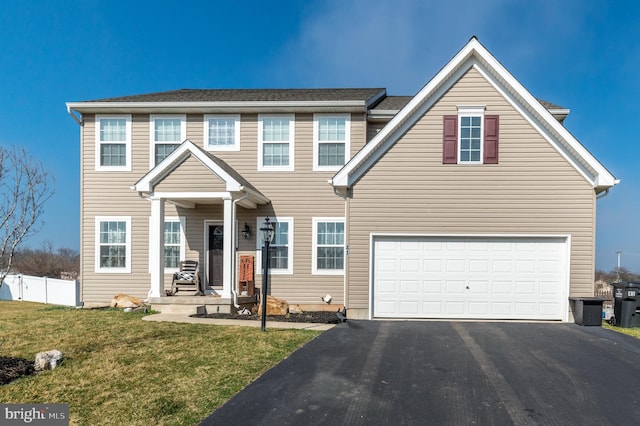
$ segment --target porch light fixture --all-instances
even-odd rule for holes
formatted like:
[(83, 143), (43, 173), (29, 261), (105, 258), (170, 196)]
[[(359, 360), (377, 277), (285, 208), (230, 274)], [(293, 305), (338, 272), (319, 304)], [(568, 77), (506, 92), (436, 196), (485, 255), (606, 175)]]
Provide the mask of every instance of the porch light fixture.
[(245, 222), (244, 227), (242, 231), (242, 235), (243, 239), (247, 239), (250, 237), (251, 233), (249, 225)]
[(269, 263), (270, 259), (269, 252), (269, 247), (274, 237), (274, 228), (273, 223), (270, 222), (269, 217), (266, 217), (262, 227), (260, 229), (263, 238), (262, 261), (263, 268), (262, 299), (262, 306), (261, 329), (264, 333), (266, 329), (266, 311), (267, 289), (269, 278)]

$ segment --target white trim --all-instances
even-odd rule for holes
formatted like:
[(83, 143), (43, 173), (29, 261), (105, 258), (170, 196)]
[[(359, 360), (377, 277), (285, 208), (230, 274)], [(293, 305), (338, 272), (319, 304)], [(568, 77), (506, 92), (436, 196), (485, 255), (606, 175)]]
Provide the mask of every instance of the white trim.
[[(131, 247), (132, 235), (131, 222), (132, 224), (131, 216), (96, 216), (94, 223), (94, 269), (95, 273), (111, 273), (116, 274), (131, 273)], [(100, 249), (101, 245), (100, 240), (100, 222), (125, 222), (126, 226), (125, 243), (125, 268), (114, 268), (100, 267)]]
[[(346, 221), (344, 217), (313, 217), (312, 222), (312, 275), (344, 275), (346, 266)], [(342, 245), (343, 249), (343, 268), (334, 270), (324, 269), (317, 269), (317, 225), (320, 223), (342, 223), (344, 227), (344, 234), (345, 239)], [(333, 246), (338, 246), (337, 244)]]
[(352, 100), (338, 101), (334, 100), (322, 101), (212, 101), (190, 102), (66, 102), (68, 111), (76, 111), (82, 113), (104, 113), (136, 110), (142, 113), (230, 113), (290, 112), (293, 108), (298, 112), (316, 112), (324, 108), (329, 108), (333, 111), (340, 112), (366, 112), (367, 108), (385, 94), (384, 88), (378, 94), (374, 95), (369, 103), (365, 100)]
[[(173, 144), (180, 145), (186, 138), (186, 114), (151, 114), (149, 121), (149, 135), (150, 145), (149, 162), (150, 168), (156, 167), (155, 160), (155, 148), (156, 144)], [(174, 141), (163, 141), (159, 142), (155, 140), (155, 119), (181, 119), (180, 127), (181, 127), (179, 140)]]
[(369, 294), (368, 319), (374, 319), (373, 313), (374, 299), (375, 257), (374, 244), (376, 238), (381, 237), (385, 238), (390, 237), (441, 238), (477, 239), (482, 238), (514, 238), (565, 239), (566, 257), (566, 265), (565, 286), (563, 290), (564, 295), (562, 302), (563, 322), (567, 322), (569, 318), (568, 314), (570, 289), (571, 255), (571, 242), (572, 238), (570, 234), (504, 234), (500, 233), (492, 234), (453, 234), (449, 233), (445, 234), (431, 233), (389, 233), (373, 232), (369, 234), (369, 284), (368, 288)]
[[(329, 166), (319, 166), (319, 145), (322, 143), (343, 143), (345, 147), (345, 164), (350, 159), (351, 136), (351, 114), (316, 113), (313, 117), (313, 171), (338, 171), (345, 165)], [(342, 142), (338, 140), (334, 141), (319, 141), (319, 127), (318, 118), (345, 118), (345, 138)]]
[[(457, 124), (457, 163), (461, 165), (472, 165), (483, 164), (484, 160), (484, 119), (485, 107), (479, 107), (457, 106), (458, 113)], [(461, 141), (462, 135), (462, 117), (480, 117), (480, 145), (479, 160), (475, 161), (462, 161), (462, 145)]]
[(231, 192), (154, 192), (152, 196), (156, 197), (170, 199), (231, 199), (232, 197)]
[[(241, 114), (205, 114), (203, 122), (204, 137), (203, 138), (203, 148), (208, 151), (212, 152), (225, 151), (240, 151), (240, 138)], [(225, 145), (219, 146), (213, 145), (209, 145), (209, 119), (234, 119), (234, 145)]]
[[(295, 114), (260, 114), (258, 117), (258, 146), (257, 171), (295, 171)], [(277, 141), (263, 142), (263, 120), (267, 118), (285, 118), (289, 120), (289, 141)], [(266, 166), (263, 164), (264, 154), (263, 149), (265, 144), (269, 144), (284, 143), (288, 144), (289, 160), (289, 164), (285, 166)]]
[[(130, 114), (108, 115), (95, 115), (95, 171), (131, 171), (132, 165), (132, 157), (131, 153), (132, 149), (132, 119)], [(125, 166), (101, 166), (101, 152), (100, 148), (103, 143), (108, 144), (110, 141), (100, 141), (100, 121), (103, 119), (125, 119), (125, 141), (112, 141), (115, 144), (119, 143), (125, 145)]]
[(524, 115), (528, 120), (539, 124), (535, 128), (546, 128), (543, 136), (570, 161), (596, 190), (602, 190), (620, 183), (558, 122), (484, 47), (474, 36), (418, 93), (397, 115), (337, 173), (330, 181), (334, 187), (351, 187), (403, 135), (403, 131), (411, 126), (451, 87), (456, 84), (459, 78), (472, 67), (483, 70), (483, 76), (492, 75), (492, 84), (502, 86), (501, 93), (509, 93), (508, 101), (517, 106), (520, 112), (527, 111)]
[[(293, 275), (294, 249), (294, 217), (273, 217), (269, 216), (271, 223), (277, 223), (278, 222), (283, 223), (285, 222), (289, 224), (287, 245), (288, 251), (288, 269), (279, 269), (271, 267), (269, 270), (270, 275)], [(256, 218), (256, 264), (255, 275), (262, 275), (262, 237), (260, 229), (265, 221), (266, 216), (260, 216)]]

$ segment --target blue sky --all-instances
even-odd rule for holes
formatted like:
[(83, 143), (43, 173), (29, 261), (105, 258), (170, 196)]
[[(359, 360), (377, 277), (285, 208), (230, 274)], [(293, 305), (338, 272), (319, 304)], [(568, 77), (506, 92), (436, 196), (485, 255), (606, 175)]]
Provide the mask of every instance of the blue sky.
[(47, 205), (43, 229), (26, 244), (37, 249), (46, 241), (57, 247), (79, 248), (79, 127), (66, 113), (65, 102), (187, 88), (386, 87), (389, 95), (414, 95), (474, 34), (533, 95), (572, 110), (564, 125), (622, 182), (597, 203), (596, 267), (608, 271), (617, 265), (616, 251), (622, 250), (622, 265), (640, 273), (640, 193), (637, 98), (640, 93), (640, 3), (633, 1), (607, 2), (595, 0), (531, 1), (502, 0), (468, 1), (377, 0), (259, 1), (97, 1), (25, 1), (4, 0), (0, 9), (0, 144), (23, 146), (55, 176), (57, 192)]

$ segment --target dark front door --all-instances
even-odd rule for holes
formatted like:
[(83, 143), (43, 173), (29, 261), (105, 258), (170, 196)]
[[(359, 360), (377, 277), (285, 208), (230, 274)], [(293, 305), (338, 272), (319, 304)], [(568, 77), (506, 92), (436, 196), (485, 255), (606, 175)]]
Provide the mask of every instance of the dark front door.
[(208, 273), (208, 281), (210, 286), (223, 286), (223, 237), (224, 239), (223, 225), (210, 225), (208, 229), (208, 266), (209, 264)]

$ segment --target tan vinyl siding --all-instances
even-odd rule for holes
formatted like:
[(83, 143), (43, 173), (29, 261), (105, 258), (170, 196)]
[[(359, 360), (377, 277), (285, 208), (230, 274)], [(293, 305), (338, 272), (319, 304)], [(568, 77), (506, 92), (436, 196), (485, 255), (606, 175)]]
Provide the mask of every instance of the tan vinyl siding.
[[(82, 168), (83, 196), (81, 202), (82, 263), (81, 267), (82, 297), (85, 302), (109, 302), (117, 292), (123, 292), (140, 297), (146, 297), (149, 290), (148, 237), (150, 203), (139, 198), (137, 193), (129, 188), (148, 171), (149, 147), (149, 115), (132, 115), (132, 172), (95, 171), (95, 116), (85, 114), (82, 129)], [(95, 220), (96, 216), (122, 216), (131, 217), (131, 273), (95, 273), (95, 258)], [(176, 216), (175, 212), (168, 207), (166, 216)]]
[[(86, 114), (82, 131), (82, 190), (81, 211), (83, 300), (87, 302), (109, 302), (116, 292), (124, 292), (145, 298), (151, 285), (148, 260), (150, 203), (129, 188), (149, 171), (149, 116), (140, 114), (132, 116), (132, 155), (133, 167), (131, 172), (95, 172), (95, 134), (94, 115)], [(271, 203), (252, 210), (237, 206), (237, 223), (241, 228), (245, 222), (251, 226), (252, 234), (248, 240), (238, 239), (239, 252), (256, 253), (256, 216), (294, 217), (294, 254), (293, 275), (273, 275), (271, 282), (272, 294), (295, 304), (319, 303), (320, 297), (327, 293), (333, 294), (334, 304), (342, 303), (344, 276), (312, 275), (312, 218), (317, 217), (344, 217), (344, 201), (334, 193), (328, 181), (335, 172), (313, 172), (313, 114), (296, 114), (295, 135), (295, 172), (257, 172), (258, 156), (257, 114), (242, 114), (240, 128), (241, 152), (211, 152), (231, 166), (269, 199)], [(113, 274), (95, 273), (95, 216), (130, 216), (132, 221), (132, 266), (130, 274)], [(205, 244), (205, 221), (223, 221), (223, 205), (197, 205), (195, 209), (188, 209), (165, 203), (165, 216), (184, 216), (186, 223), (186, 258), (200, 260), (202, 277), (206, 279)], [(189, 159), (161, 182), (156, 189), (164, 191), (222, 191), (218, 178), (203, 169), (197, 160)], [(351, 133), (351, 150), (352, 156), (365, 142), (366, 123), (363, 114), (352, 114)], [(201, 147), (204, 133), (203, 114), (187, 114), (187, 138)], [(171, 275), (165, 275), (165, 286), (169, 286)], [(256, 270), (256, 284), (260, 285), (261, 277)]]
[[(595, 214), (595, 197), (593, 189), (581, 175), (497, 92), (475, 70), (471, 70), (438, 101), (355, 186), (350, 203), (349, 308), (368, 309), (369, 297), (370, 236), (371, 232), (430, 234), (493, 234), (506, 235), (538, 234), (571, 235), (570, 295), (592, 295), (594, 258), (593, 254)], [(486, 105), (486, 114), (500, 115), (499, 165), (442, 165), (442, 139), (443, 115), (457, 115), (456, 105)]]
[(155, 187), (155, 191), (160, 192), (226, 192), (226, 186), (223, 180), (219, 177), (213, 174), (195, 157), (190, 156), (168, 176), (164, 179)]

